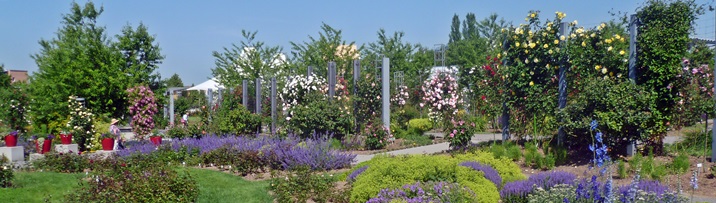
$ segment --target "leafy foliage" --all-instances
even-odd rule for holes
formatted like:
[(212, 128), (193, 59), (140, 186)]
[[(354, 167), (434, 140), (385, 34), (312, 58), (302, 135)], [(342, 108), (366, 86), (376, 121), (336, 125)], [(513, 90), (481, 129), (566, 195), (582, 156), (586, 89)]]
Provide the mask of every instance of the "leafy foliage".
[(12, 181), (14, 177), (13, 169), (8, 165), (12, 166), (11, 165), (8, 159), (4, 156), (0, 156), (0, 188), (3, 188), (12, 186)]
[(253, 32), (242, 30), (242, 35), (244, 39), (240, 44), (234, 44), (229, 48), (223, 48), (223, 52), (214, 51), (212, 54), (215, 59), (215, 68), (212, 69), (212, 75), (216, 78), (218, 82), (226, 87), (236, 87), (242, 84), (243, 80), (253, 81), (257, 78), (263, 78), (262, 84), (270, 84), (269, 78), (275, 77), (279, 80), (287, 76), (287, 62), (281, 48), (277, 46), (271, 47), (260, 41), (256, 41), (257, 30)]

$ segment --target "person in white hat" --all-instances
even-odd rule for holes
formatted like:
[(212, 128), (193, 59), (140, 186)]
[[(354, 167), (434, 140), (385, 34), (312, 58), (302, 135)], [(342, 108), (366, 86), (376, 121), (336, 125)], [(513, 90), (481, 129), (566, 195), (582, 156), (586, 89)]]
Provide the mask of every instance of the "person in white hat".
[(115, 140), (114, 147), (113, 149), (115, 150), (122, 149), (124, 148), (123, 143), (123, 141), (120, 130), (117, 126), (116, 124), (120, 121), (116, 119), (112, 119), (110, 123), (109, 132), (116, 137)]

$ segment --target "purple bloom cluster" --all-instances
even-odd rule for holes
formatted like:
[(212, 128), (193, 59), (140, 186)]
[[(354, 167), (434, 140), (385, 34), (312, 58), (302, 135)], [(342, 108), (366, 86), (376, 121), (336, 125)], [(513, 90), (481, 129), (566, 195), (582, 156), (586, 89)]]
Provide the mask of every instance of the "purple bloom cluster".
[(465, 166), (473, 169), (477, 171), (481, 171), (484, 173), (484, 177), (494, 183), (497, 188), (500, 188), (502, 184), (502, 179), (498, 172), (495, 169), (488, 165), (484, 165), (477, 162), (473, 162), (471, 161), (469, 162), (464, 162), (459, 165), (461, 166)]
[(383, 189), (379, 192), (378, 196), (367, 201), (367, 203), (386, 203), (393, 202), (393, 200), (403, 200), (409, 203), (423, 203), (446, 202), (461, 202), (469, 200), (469, 197), (475, 195), (472, 191), (466, 188), (462, 187), (455, 183), (443, 182), (426, 182), (428, 183), (415, 182), (417, 183), (405, 185), (401, 188), (397, 189)]
[(500, 192), (500, 196), (504, 199), (519, 199), (526, 198), (529, 193), (531, 193), (534, 187), (540, 187), (546, 190), (556, 185), (561, 184), (573, 184), (574, 180), (576, 179), (576, 175), (568, 172), (560, 171), (549, 171), (532, 175), (527, 180), (510, 182), (504, 185)]
[(364, 172), (368, 167), (368, 165), (366, 165), (354, 171), (350, 174), (348, 175), (347, 180), (348, 182), (352, 182), (356, 180), (357, 176)]
[[(657, 197), (661, 197), (666, 193), (671, 192), (671, 191), (668, 187), (668, 186), (661, 184), (659, 181), (655, 180), (640, 180), (637, 182), (635, 187), (639, 190), (649, 193), (654, 193)], [(619, 193), (623, 195), (623, 196), (630, 197), (629, 193), (630, 187), (634, 187), (635, 186), (629, 185), (624, 185), (619, 188)]]
[[(345, 153), (331, 148), (327, 139), (309, 139), (302, 141), (298, 138), (291, 136), (285, 139), (264, 137), (256, 138), (252, 138), (244, 136), (206, 136), (200, 139), (184, 139), (168, 143), (172, 151), (178, 152), (185, 150), (190, 153), (196, 151), (201, 155), (223, 147), (231, 148), (241, 152), (250, 151), (257, 152), (266, 163), (279, 163), (282, 169), (290, 169), (301, 166), (305, 166), (315, 170), (331, 170), (349, 167), (356, 155)], [(150, 143), (146, 143), (133, 146), (129, 146), (125, 149), (117, 152), (118, 155), (123, 157), (136, 153), (148, 154), (154, 152), (157, 148)]]

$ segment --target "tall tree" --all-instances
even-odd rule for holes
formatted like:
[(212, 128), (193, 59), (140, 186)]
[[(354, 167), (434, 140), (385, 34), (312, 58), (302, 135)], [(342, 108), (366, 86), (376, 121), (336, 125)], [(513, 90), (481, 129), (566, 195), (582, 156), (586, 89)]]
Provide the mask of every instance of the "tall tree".
[(293, 59), (295, 61), (294, 68), (301, 74), (305, 72), (307, 66), (312, 66), (315, 74), (325, 78), (327, 74), (327, 63), (331, 61), (336, 62), (336, 71), (338, 75), (342, 75), (352, 71), (352, 60), (357, 59), (361, 48), (355, 46), (355, 42), (347, 43), (342, 37), (342, 31), (323, 23), (321, 27), (322, 31), (317, 38), (309, 36), (309, 41), (301, 43), (291, 42)]
[(459, 16), (456, 14), (455, 13), (452, 19), (451, 30), (449, 37), (449, 43), (453, 43), (461, 40), (460, 23)]
[(367, 49), (364, 51), (367, 59), (371, 61), (382, 59), (376, 58), (381, 55), (390, 59), (390, 69), (391, 73), (398, 71), (407, 72), (409, 68), (408, 63), (411, 59), (415, 47), (409, 43), (402, 41), (402, 37), (405, 35), (404, 32), (394, 32), (392, 36), (386, 35), (385, 29), (381, 29), (377, 32), (378, 40), (369, 44)]
[(156, 71), (164, 58), (161, 54), (161, 48), (155, 42), (156, 37), (149, 34), (147, 27), (142, 23), (135, 29), (133, 29), (131, 25), (126, 25), (122, 30), (122, 35), (116, 35), (118, 40), (115, 44), (116, 48), (121, 51), (124, 64), (120, 67), (120, 71), (124, 72), (128, 77), (129, 81), (133, 84), (147, 84), (151, 89), (156, 91), (161, 85), (160, 75)]
[(486, 38), (489, 48), (493, 50), (501, 50), (501, 46), (500, 48), (499, 45), (504, 39), (506, 35), (503, 35), (501, 30), (507, 26), (507, 24), (503, 17), (498, 20), (498, 16), (496, 13), (492, 13), (491, 15), (480, 21), (477, 25), (477, 31), (481, 37)]
[(101, 6), (98, 10), (92, 2), (88, 2), (82, 7), (76, 3), (72, 3), (70, 13), (63, 15), (62, 26), (57, 32), (55, 38), (51, 40), (39, 40), (41, 48), (39, 53), (32, 55), (38, 67), (38, 71), (33, 75), (30, 89), (33, 101), (31, 105), (33, 121), (36, 124), (45, 124), (49, 122), (63, 119), (68, 115), (67, 102), (69, 96), (74, 95), (85, 98), (87, 107), (96, 113), (116, 117), (120, 117), (125, 111), (124, 106), (125, 102), (124, 93), (128, 82), (125, 75), (121, 70), (121, 54), (112, 47), (105, 34), (105, 28), (96, 24), (97, 19), (104, 10)]
[(479, 34), (477, 28), (477, 22), (476, 17), (474, 13), (468, 13), (464, 22), (463, 23), (463, 39), (469, 39), (478, 38)]
[(271, 77), (276, 77), (280, 79), (288, 73), (286, 70), (287, 64), (285, 57), (282, 53), (282, 48), (278, 46), (268, 46), (263, 42), (254, 40), (257, 32), (249, 32), (242, 29), (242, 33), (244, 40), (238, 45), (233, 43), (231, 48), (224, 47), (224, 52), (215, 51), (211, 54), (215, 57), (215, 68), (212, 69), (212, 73), (219, 83), (227, 87), (235, 87), (240, 85), (244, 79), (251, 81), (257, 78), (262, 78), (265, 85)]
[(165, 85), (168, 87), (183, 87), (184, 85), (182, 80), (179, 75), (175, 73), (171, 77), (166, 80), (165, 81)]

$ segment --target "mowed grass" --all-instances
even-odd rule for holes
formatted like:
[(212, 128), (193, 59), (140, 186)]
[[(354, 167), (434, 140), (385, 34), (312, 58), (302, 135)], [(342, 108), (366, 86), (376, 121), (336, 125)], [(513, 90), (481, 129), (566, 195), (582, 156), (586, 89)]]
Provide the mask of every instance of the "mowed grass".
[[(189, 168), (183, 169), (180, 168), (179, 171), (187, 170), (197, 182), (200, 193), (197, 202), (239, 202), (254, 203), (273, 202), (272, 197), (268, 193), (269, 181), (259, 181), (255, 182), (247, 181), (240, 177), (221, 172), (202, 169)], [(45, 198), (53, 202), (63, 202), (64, 196), (68, 194), (78, 186), (80, 178), (85, 177), (85, 174), (73, 173), (75, 174), (69, 174), (49, 172), (16, 172), (13, 181), (13, 187), (9, 188), (0, 188), (0, 203), (21, 202), (44, 202)]]
[(197, 202), (233, 202), (256, 203), (269, 203), (273, 202), (273, 198), (269, 195), (268, 191), (269, 181), (258, 181), (254, 182), (245, 180), (241, 177), (221, 172), (203, 169), (187, 168), (192, 177), (196, 180), (200, 190), (199, 198)]
[(54, 202), (62, 202), (61, 200), (74, 189), (78, 187), (79, 178), (86, 176), (83, 174), (68, 174), (49, 172), (15, 172), (15, 177), (12, 182), (14, 187), (6, 188), (0, 188), (0, 202), (43, 202), (46, 198)]

